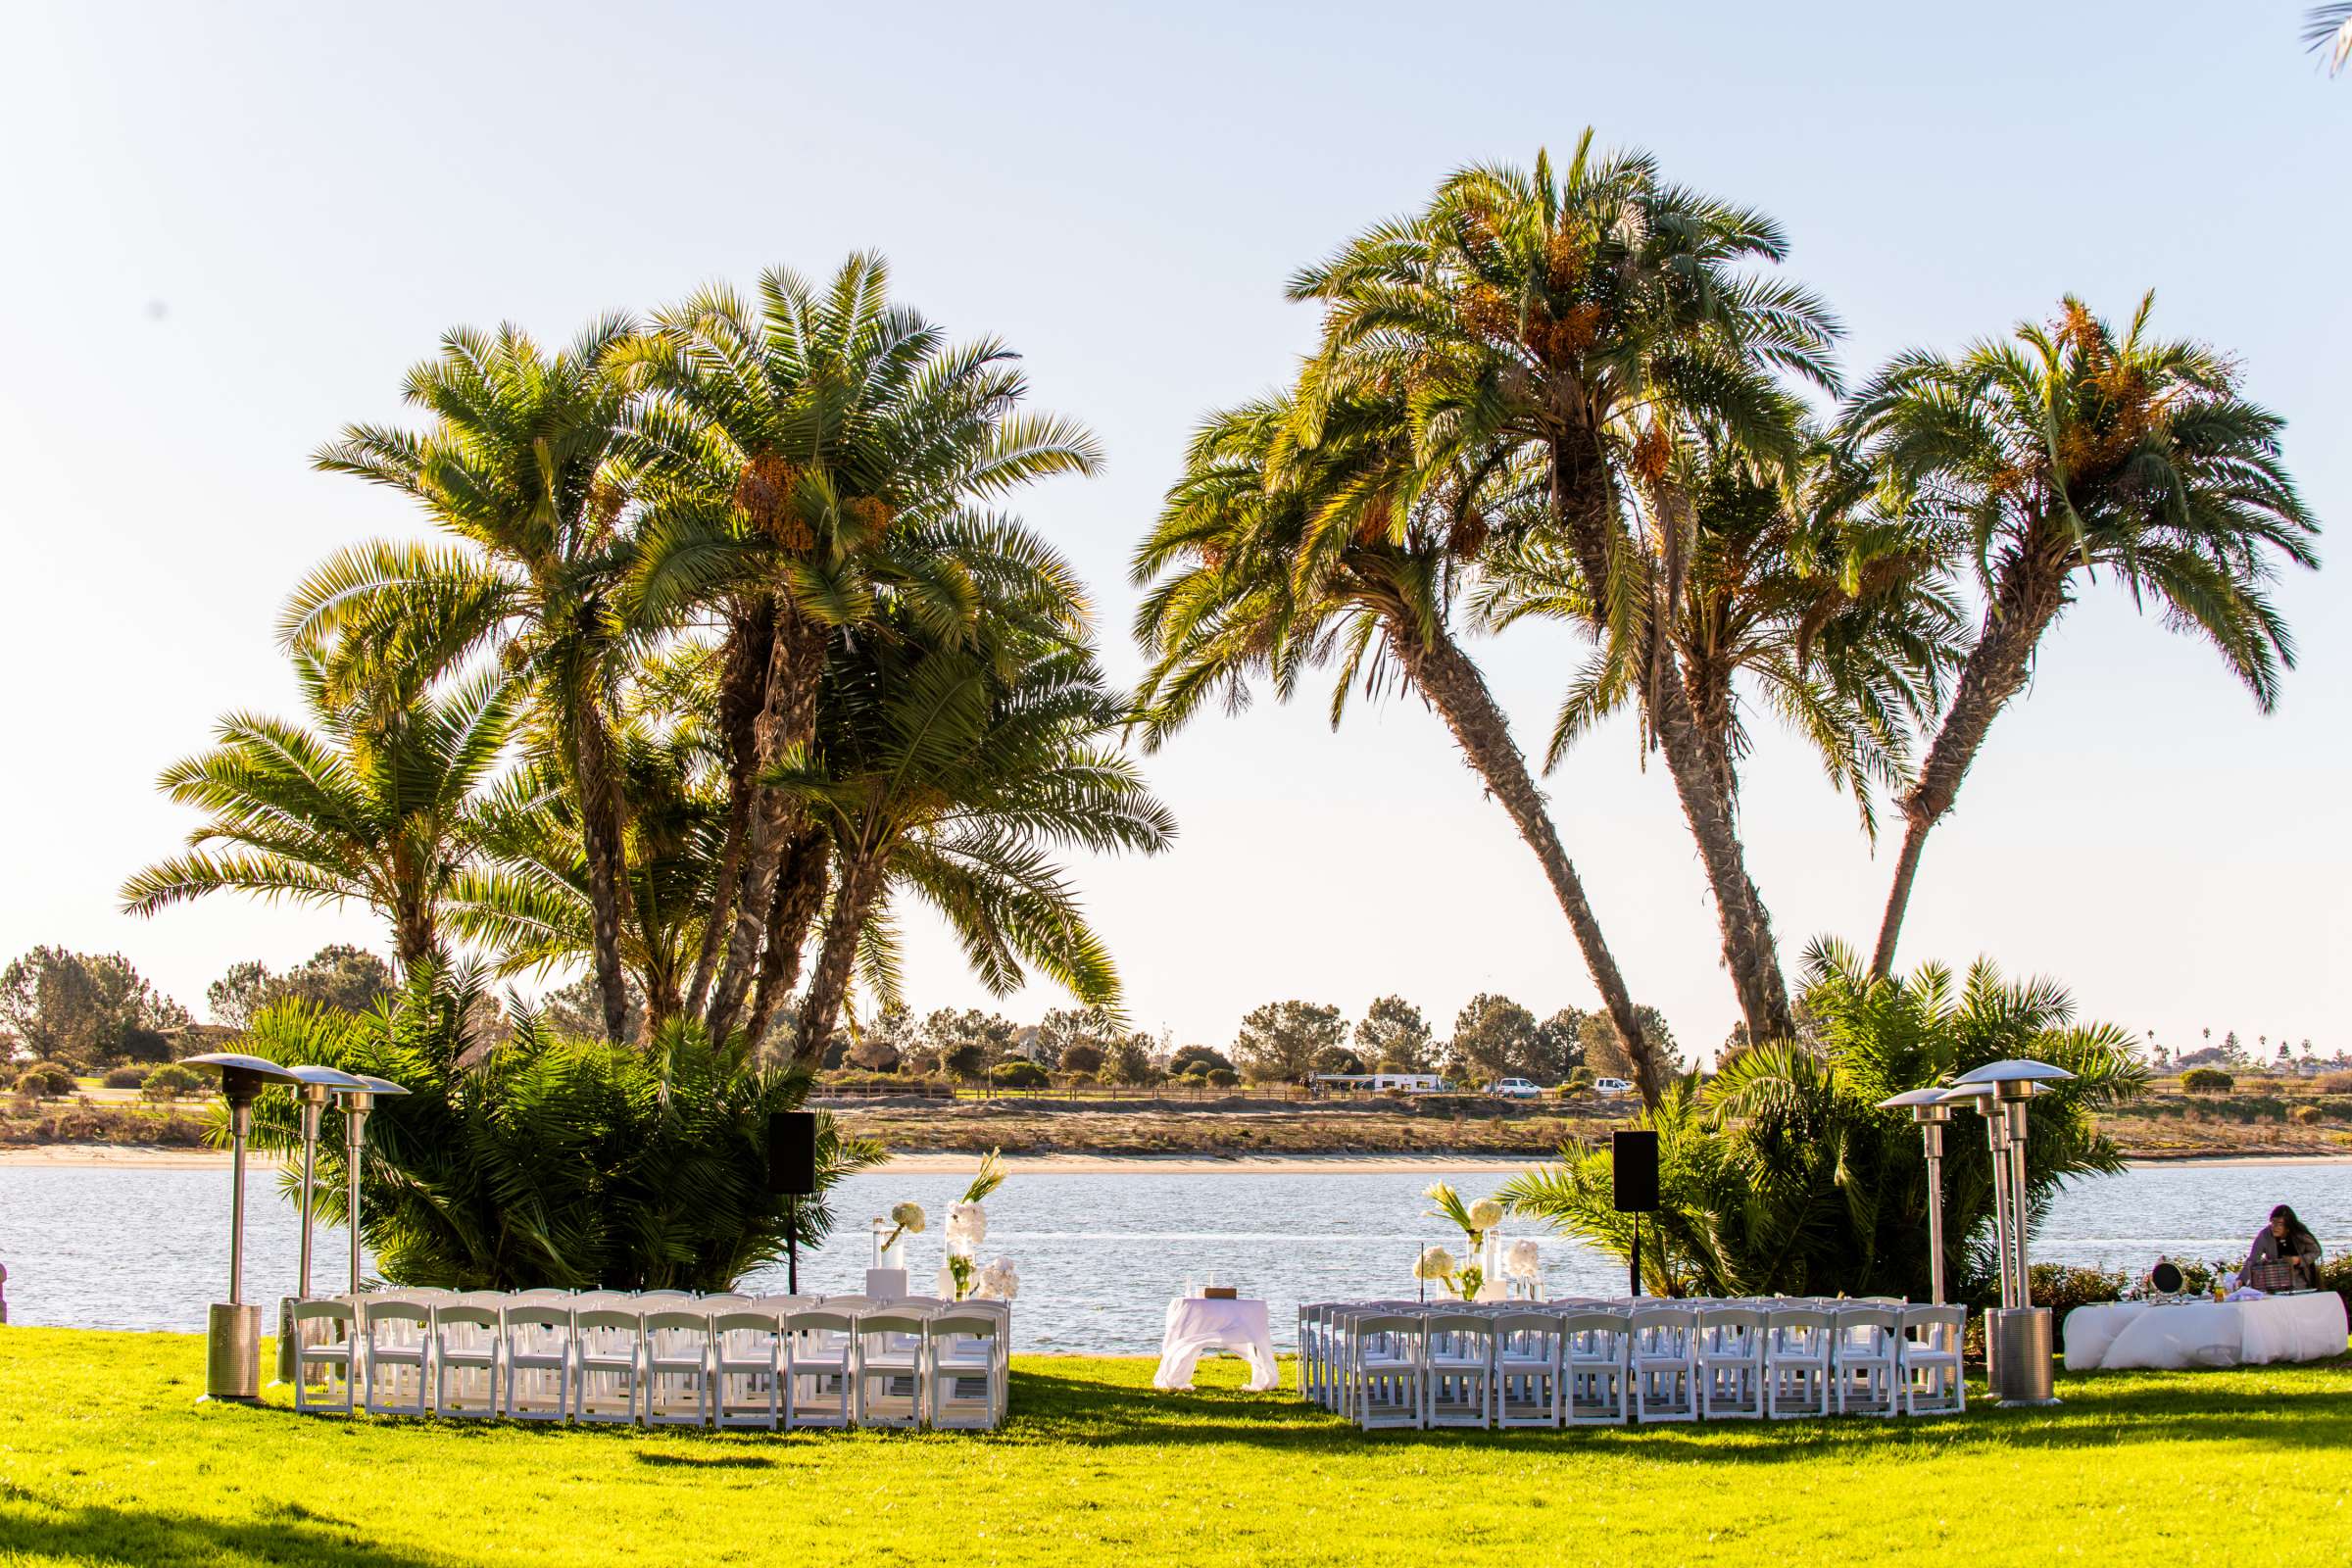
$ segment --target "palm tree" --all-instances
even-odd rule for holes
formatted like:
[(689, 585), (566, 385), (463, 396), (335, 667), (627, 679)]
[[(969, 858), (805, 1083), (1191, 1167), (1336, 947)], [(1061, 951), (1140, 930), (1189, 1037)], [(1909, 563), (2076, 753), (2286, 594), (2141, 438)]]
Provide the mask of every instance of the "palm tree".
[(862, 956), (885, 1003), (895, 1001), (895, 938), (888, 911), (894, 893), (910, 892), (943, 915), (983, 983), (999, 996), (1018, 987), (1030, 965), (1063, 986), (1085, 1005), (1115, 1007), (1119, 982), (1107, 952), (1084, 919), (1054, 851), (1155, 853), (1173, 841), (1175, 823), (1111, 739), (1128, 717), (1084, 643), (1010, 616), (993, 616), (979, 644), (940, 641), (901, 612), (874, 622), (856, 644), (839, 647), (826, 682), (818, 742), (806, 764), (773, 768), (768, 778), (816, 822), (831, 844), (840, 871), (796, 1030), (795, 1062), (810, 1066), (822, 1055)]
[[(2072, 998), (2051, 980), (2009, 982), (1982, 959), (1957, 983), (1949, 970), (1931, 964), (1900, 980), (1869, 976), (1853, 952), (1822, 942), (1804, 956), (1804, 1001), (1819, 1040), (1763, 1042), (1728, 1061), (1702, 1091), (1686, 1083), (1647, 1118), (1660, 1135), (1662, 1206), (1646, 1230), (1662, 1246), (1650, 1253), (1654, 1286), (1708, 1297), (1781, 1294), (1924, 1295), (1931, 1271), (1923, 1238), (1927, 1198), (1923, 1145), (1906, 1115), (1877, 1109), (1880, 1100), (2007, 1057), (2033, 1056), (2077, 1074), (2034, 1102), (2027, 1157), (2032, 1204), (2040, 1206), (2067, 1178), (2122, 1169), (2121, 1152), (2098, 1129), (2094, 1113), (2137, 1095), (2147, 1079), (2127, 1033), (2110, 1024), (2076, 1025)], [(1614, 1211), (1609, 1156), (1564, 1151), (1562, 1162), (1521, 1173), (1496, 1195), (1518, 1210), (1619, 1254), (1631, 1251), (1630, 1217)], [(1966, 1290), (1991, 1273), (1992, 1167), (1984, 1140), (1952, 1138), (1944, 1152), (1947, 1273)]]
[[(1833, 785), (1851, 794), (1866, 830), (1874, 835), (1876, 789), (1907, 785), (1910, 733), (1936, 711), (1959, 619), (1937, 539), (1905, 519), (1886, 517), (1872, 506), (1867, 472), (1813, 435), (1792, 464), (1764, 467), (1701, 430), (1678, 458), (1690, 500), (1690, 550), (1669, 613), (1666, 648), (1724, 795), (1738, 801), (1738, 764), (1751, 745), (1740, 690), (1751, 683), (1764, 705), (1814, 748)], [(1547, 772), (1601, 719), (1638, 702), (1634, 666), (1613, 647), (1591, 610), (1583, 573), (1551, 535), (1532, 532), (1490, 554), (1475, 604), (1481, 625), (1497, 633), (1528, 617), (1553, 618), (1600, 630), (1599, 644), (1561, 704), (1544, 756)]]
[[(1015, 412), (1026, 388), (1007, 349), (992, 339), (956, 347), (918, 315), (888, 303), (886, 264), (871, 254), (853, 256), (822, 292), (782, 269), (762, 273), (755, 301), (713, 287), (658, 316), (654, 330), (625, 346), (618, 358), (644, 396), (633, 422), (649, 485), (644, 559), (632, 587), (635, 612), (653, 625), (717, 616), (728, 635), (722, 724), (732, 751), (728, 832), (707, 936), (688, 997), (714, 1037), (732, 1029), (768, 951), (797, 955), (823, 861), (806, 843), (814, 830), (761, 776), (805, 754), (814, 738), (818, 696), (833, 633), (868, 619), (878, 578), (900, 582), (941, 635), (969, 635), (978, 603), (970, 565), (923, 548), (987, 533), (972, 506), (1048, 473), (1091, 470), (1098, 460), (1093, 438), (1071, 421)], [(779, 880), (788, 857), (804, 873), (798, 885)]]
[(1453, 602), (1497, 514), (1523, 503), (1524, 476), (1499, 455), (1465, 461), (1443, 476), (1412, 464), (1394, 400), (1352, 390), (1325, 410), (1315, 444), (1298, 443), (1299, 413), (1291, 398), (1269, 398), (1210, 417), (1195, 437), (1185, 473), (1171, 492), (1158, 525), (1135, 555), (1134, 578), (1152, 585), (1136, 615), (1136, 636), (1153, 662), (1137, 698), (1150, 745), (1158, 746), (1213, 696), (1237, 708), (1262, 673), (1287, 700), (1302, 670), (1341, 657), (1331, 711), (1336, 726), (1359, 672), (1374, 690), (1390, 672), (1436, 707), (1466, 759), (1535, 852), (1626, 1051), (1643, 1099), (1653, 1103), (1665, 1081), (1628, 989), (1498, 704), (1449, 627)]
[(2279, 457), (2280, 417), (2239, 396), (2235, 366), (2206, 346), (2149, 336), (2150, 294), (2122, 336), (2070, 296), (2054, 325), (2020, 324), (2010, 342), (1979, 341), (1954, 360), (1919, 350), (1896, 357), (1853, 399), (1844, 424), (1904, 506), (1972, 554), (1986, 602), (1981, 623), (1915, 784), (1900, 800), (1907, 827), (1873, 956), (1873, 973), (1888, 974), (1927, 836), (1949, 809), (1999, 710), (2025, 687), (2038, 644), (2086, 580), (2105, 569), (2138, 601), (2156, 600), (2170, 624), (2209, 640), (2267, 713), (2293, 660), (2292, 637), (2267, 592), (2278, 559), (2314, 567), (2317, 529)]
[(2330, 75), (2339, 74), (2348, 62), (2352, 62), (2352, 3), (2335, 2), (2315, 7), (2307, 14), (2302, 40), (2310, 51), (2326, 56)]
[[(1690, 550), (1690, 501), (1671, 463), (1680, 430), (1700, 420), (1760, 459), (1788, 458), (1798, 443), (1793, 403), (1775, 382), (1786, 373), (1830, 389), (1837, 381), (1827, 354), (1838, 329), (1826, 307), (1805, 289), (1739, 270), (1785, 257), (1787, 243), (1771, 219), (1666, 182), (1646, 153), (1593, 154), (1589, 129), (1565, 169), (1478, 166), (1447, 178), (1424, 213), (1372, 227), (1328, 262), (1296, 275), (1291, 295), (1325, 304), (1324, 344), (1301, 383), (1300, 412), (1310, 439), (1322, 410), (1354, 387), (1393, 388), (1402, 400), (1416, 458), (1441, 470), (1500, 441), (1538, 472), (1544, 504), (1534, 512), (1586, 580), (1586, 614), (1638, 695), (1649, 739), (1662, 753), (1714, 893), (1725, 958), (1753, 1039), (1786, 1038), (1794, 1027), (1767, 910), (1746, 871), (1734, 807), (1684, 684), (1667, 678), (1671, 612)], [(1647, 527), (1635, 527), (1632, 503), (1645, 510)]]
[[(628, 917), (619, 934), (619, 956), (645, 1001), (644, 1038), (650, 1039), (682, 1010), (685, 982), (697, 951), (723, 831), (723, 800), (702, 777), (706, 769), (690, 725), (660, 734), (642, 720), (615, 728), (614, 751), (628, 824)], [(594, 953), (593, 890), (575, 800), (552, 770), (525, 768), (514, 772), (485, 799), (481, 838), (485, 861), (463, 870), (450, 892), (447, 920), (456, 934), (489, 953), (491, 974), (502, 977), (564, 966)]]
[(511, 682), (496, 672), (478, 674), (438, 695), (416, 691), (401, 703), (336, 702), (321, 664), (305, 657), (295, 662), (316, 727), (235, 712), (219, 723), (216, 747), (167, 768), (159, 784), (175, 802), (207, 810), (210, 818), (190, 836), (191, 852), (159, 862), (131, 878), (121, 891), (125, 911), (148, 916), (171, 905), (226, 890), (312, 904), (367, 903), (388, 917), (397, 963), (404, 973), (442, 955), (443, 908), (483, 831), (479, 792), (508, 741), (514, 706)]
[(343, 551), (318, 567), (297, 590), (282, 625), (284, 639), (295, 651), (325, 654), (339, 685), (357, 686), (388, 660), (413, 669), (448, 668), (488, 646), (510, 669), (525, 674), (552, 720), (554, 749), (574, 787), (585, 844), (594, 964), (609, 1033), (620, 1037), (628, 1008), (620, 949), (629, 892), (625, 808), (611, 737), (617, 631), (608, 598), (626, 556), (625, 490), (613, 457), (625, 396), (604, 362), (631, 325), (623, 317), (599, 318), (553, 358), (513, 325), (488, 334), (462, 328), (445, 335), (441, 355), (410, 369), (403, 397), (434, 416), (428, 432), (356, 424), (315, 458), (322, 470), (352, 473), (417, 498), (436, 520), (474, 548), (456, 552), (379, 543)]

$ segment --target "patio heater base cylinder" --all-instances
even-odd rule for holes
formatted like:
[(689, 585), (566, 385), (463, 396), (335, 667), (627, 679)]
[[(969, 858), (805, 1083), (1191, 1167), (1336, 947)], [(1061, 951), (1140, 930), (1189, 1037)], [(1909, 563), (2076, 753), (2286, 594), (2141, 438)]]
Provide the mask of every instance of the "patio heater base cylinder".
[(298, 1346), (293, 1319), (294, 1297), (280, 1298), (277, 1322), (275, 1364), (272, 1387), (292, 1384), (298, 1374)]
[(2046, 1307), (1989, 1311), (1985, 1315), (1988, 1375), (1992, 1393), (2000, 1406), (2052, 1405), (2059, 1403), (2052, 1394), (2054, 1340), (2053, 1315)]
[(258, 1304), (213, 1303), (209, 1309), (207, 1358), (207, 1399), (253, 1403), (259, 1400), (260, 1358), (259, 1338), (261, 1318)]

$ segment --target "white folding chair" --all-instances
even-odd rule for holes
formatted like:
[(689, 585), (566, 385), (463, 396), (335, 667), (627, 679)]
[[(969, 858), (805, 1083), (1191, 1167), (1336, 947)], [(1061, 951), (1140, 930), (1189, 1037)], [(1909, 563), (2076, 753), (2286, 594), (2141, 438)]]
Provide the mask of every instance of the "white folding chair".
[(424, 1302), (406, 1299), (363, 1299), (361, 1306), (364, 1346), (367, 1367), (365, 1403), (368, 1413), (421, 1416), (427, 1412), (426, 1365), (432, 1308)]
[(648, 1310), (643, 1316), (644, 1353), (644, 1391), (642, 1404), (646, 1425), (710, 1425), (712, 1401), (710, 1359), (712, 1348), (712, 1319), (702, 1311), (682, 1309)]
[(1878, 1305), (1846, 1305), (1835, 1312), (1834, 1373), (1839, 1412), (1892, 1416), (1900, 1413), (1901, 1404), (1896, 1384), (1900, 1314), (1896, 1308)]
[[(925, 1355), (928, 1365), (928, 1424), (936, 1430), (995, 1428), (1001, 1418), (1004, 1402), (1004, 1364), (1001, 1352), (1004, 1321), (998, 1313), (965, 1311), (960, 1305), (940, 1308), (924, 1319)], [(979, 1384), (979, 1398), (972, 1398), (971, 1384)]]
[(856, 1392), (855, 1422), (861, 1427), (919, 1427), (925, 1413), (925, 1312), (894, 1306), (861, 1313), (858, 1319), (854, 1368)]
[(845, 1428), (853, 1424), (855, 1409), (855, 1347), (856, 1313), (824, 1307), (789, 1312), (782, 1321), (787, 1422), (791, 1428)]
[(500, 1315), (505, 1376), (504, 1412), (509, 1419), (563, 1422), (571, 1411), (573, 1316), (571, 1308), (544, 1296), (535, 1299), (526, 1297), (510, 1299)]
[(443, 1417), (491, 1418), (499, 1414), (498, 1384), (500, 1310), (480, 1297), (463, 1297), (435, 1306), (433, 1323), (434, 1409)]
[(1425, 1339), (1422, 1316), (1409, 1313), (1366, 1313), (1349, 1317), (1349, 1356), (1346, 1399), (1361, 1430), (1392, 1428), (1421, 1429), (1424, 1421), (1422, 1384)]
[(1907, 1415), (1965, 1413), (1966, 1389), (1962, 1355), (1967, 1309), (1958, 1305), (1922, 1305), (1903, 1308), (1898, 1346), (1898, 1379)]
[(1576, 1309), (1562, 1314), (1562, 1419), (1567, 1426), (1625, 1424), (1631, 1416), (1630, 1317), (1624, 1312), (1601, 1309)]
[(1559, 1314), (1512, 1309), (1495, 1317), (1494, 1416), (1497, 1428), (1556, 1428), (1561, 1424), (1563, 1333)]
[[(346, 1299), (296, 1300), (290, 1325), (297, 1348), (294, 1401), (298, 1412), (353, 1413), (358, 1342), (355, 1306)], [(317, 1385), (323, 1393), (319, 1397), (311, 1396), (313, 1367), (323, 1371)], [(312, 1332), (310, 1325), (319, 1325), (319, 1332)]]
[(1487, 1428), (1494, 1392), (1494, 1317), (1468, 1311), (1431, 1313), (1423, 1322), (1423, 1425), (1428, 1428), (1454, 1427)]
[(1764, 1389), (1766, 1313), (1750, 1306), (1707, 1305), (1698, 1309), (1695, 1326), (1699, 1414), (1702, 1419), (1760, 1419), (1767, 1413)]
[(713, 1390), (713, 1424), (718, 1427), (748, 1427), (774, 1430), (783, 1424), (785, 1388), (780, 1366), (781, 1339), (776, 1315), (745, 1306), (714, 1312), (710, 1320)]
[(617, 1306), (598, 1306), (573, 1312), (574, 1376), (573, 1419), (581, 1423), (633, 1424), (638, 1420), (642, 1387), (643, 1316), (637, 1309)]
[(1833, 1374), (1834, 1321), (1831, 1312), (1808, 1306), (1775, 1306), (1768, 1311), (1765, 1349), (1765, 1411), (1768, 1418), (1826, 1417), (1833, 1411)]
[(1695, 1319), (1689, 1307), (1639, 1306), (1632, 1309), (1628, 1320), (1631, 1342), (1629, 1360), (1636, 1422), (1687, 1422), (1698, 1419), (1695, 1367)]

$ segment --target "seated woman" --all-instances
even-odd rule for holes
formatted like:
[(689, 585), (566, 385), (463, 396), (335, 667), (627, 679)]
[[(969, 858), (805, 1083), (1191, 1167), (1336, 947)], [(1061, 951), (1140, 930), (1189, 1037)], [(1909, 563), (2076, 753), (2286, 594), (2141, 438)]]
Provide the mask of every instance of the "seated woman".
[(2243, 1281), (2251, 1285), (2258, 1264), (2286, 1264), (2291, 1289), (2317, 1289), (2318, 1271), (2323, 1248), (2289, 1205), (2280, 1204), (2272, 1211), (2268, 1223), (2254, 1240), (2240, 1274)]

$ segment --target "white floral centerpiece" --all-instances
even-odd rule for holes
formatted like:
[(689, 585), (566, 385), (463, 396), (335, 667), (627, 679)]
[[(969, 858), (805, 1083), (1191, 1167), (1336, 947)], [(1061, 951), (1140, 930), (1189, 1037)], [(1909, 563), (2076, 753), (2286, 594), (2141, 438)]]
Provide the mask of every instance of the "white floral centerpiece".
[(1538, 1243), (1532, 1239), (1521, 1239), (1512, 1242), (1505, 1252), (1503, 1268), (1509, 1278), (1531, 1288), (1531, 1294), (1542, 1280), (1542, 1263)]
[[(878, 1268), (904, 1268), (905, 1262), (902, 1242), (906, 1236), (922, 1234), (927, 1229), (927, 1214), (919, 1204), (907, 1200), (895, 1205), (886, 1219), (878, 1218), (871, 1223), (878, 1237), (874, 1266)], [(886, 1235), (881, 1234), (885, 1224), (891, 1227)]]
[(1467, 1203), (1449, 1184), (1440, 1183), (1427, 1189), (1424, 1196), (1438, 1206), (1434, 1217), (1448, 1219), (1462, 1231), (1466, 1240), (1465, 1258), (1459, 1265), (1444, 1248), (1427, 1249), (1415, 1270), (1418, 1278), (1441, 1283), (1463, 1301), (1476, 1301), (1489, 1276), (1479, 1256), (1488, 1237), (1505, 1216), (1501, 1203), (1490, 1198)]
[[(939, 1293), (960, 1301), (972, 1296), (984, 1283), (982, 1270), (976, 1260), (977, 1250), (989, 1232), (984, 1200), (1004, 1182), (1004, 1174), (1000, 1151), (990, 1151), (961, 1200), (951, 1207), (945, 1229), (946, 1257), (938, 1279)], [(999, 1283), (1009, 1281), (1017, 1290), (1017, 1278), (1008, 1259), (998, 1259), (988, 1267), (999, 1272)], [(1010, 1300), (1009, 1293), (1000, 1298)]]

